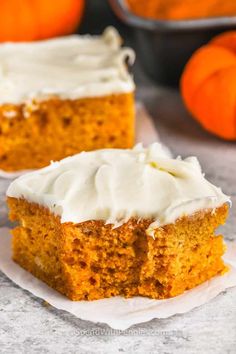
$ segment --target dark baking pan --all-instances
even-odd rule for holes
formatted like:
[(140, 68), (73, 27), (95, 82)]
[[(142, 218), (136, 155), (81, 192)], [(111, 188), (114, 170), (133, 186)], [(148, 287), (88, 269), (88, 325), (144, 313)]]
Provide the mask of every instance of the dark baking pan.
[(133, 14), (126, 5), (125, 0), (109, 0), (113, 10), (120, 19), (134, 29), (135, 41), (135, 45), (138, 57), (142, 63), (144, 68), (148, 75), (155, 79), (158, 83), (171, 86), (178, 85), (179, 79), (185, 64), (195, 50), (210, 40), (215, 35), (223, 31), (223, 30), (236, 28), (236, 16), (224, 17), (216, 17), (187, 20), (153, 20), (140, 17)]

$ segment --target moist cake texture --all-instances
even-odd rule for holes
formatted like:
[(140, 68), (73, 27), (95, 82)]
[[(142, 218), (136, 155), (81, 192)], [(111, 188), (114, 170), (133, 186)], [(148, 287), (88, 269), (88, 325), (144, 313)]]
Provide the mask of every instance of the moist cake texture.
[(145, 149), (140, 145), (131, 150), (107, 149), (83, 153), (65, 159), (48, 167), (23, 176), (12, 182), (7, 192), (10, 215), (10, 219), (20, 224), (13, 231), (13, 259), (23, 267), (52, 287), (74, 300), (91, 300), (118, 295), (128, 297), (138, 295), (159, 299), (176, 296), (214, 276), (227, 271), (222, 259), (225, 248), (222, 236), (214, 234), (218, 226), (224, 224), (227, 217), (229, 197), (205, 179), (196, 158), (173, 159), (166, 155), (159, 144), (154, 144)]
[(53, 160), (58, 160), (84, 150), (90, 150), (102, 148), (129, 148), (133, 146), (134, 140), (134, 85), (132, 77), (128, 71), (126, 62), (132, 64), (134, 60), (134, 52), (128, 48), (121, 48), (121, 39), (114, 28), (107, 28), (101, 36), (80, 36), (76, 35), (30, 43), (8, 43), (0, 45), (0, 66), (1, 70), (0, 91), (0, 169), (11, 171), (26, 169), (39, 168), (47, 165)]

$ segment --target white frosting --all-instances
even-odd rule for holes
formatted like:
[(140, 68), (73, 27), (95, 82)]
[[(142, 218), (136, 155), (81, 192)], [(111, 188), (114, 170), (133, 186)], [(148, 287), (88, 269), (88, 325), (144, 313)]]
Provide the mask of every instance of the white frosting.
[(148, 232), (151, 236), (154, 228), (173, 222), (178, 218), (184, 215), (189, 215), (201, 209), (215, 208), (230, 200), (228, 196), (224, 195), (221, 190), (213, 185), (204, 178), (197, 158), (191, 157), (184, 160), (180, 158), (173, 159), (157, 142), (147, 148), (137, 145), (133, 150), (107, 149), (81, 153), (54, 163), (47, 167), (31, 173), (24, 175), (12, 182), (7, 191), (8, 197), (22, 198), (46, 207), (52, 212), (61, 217), (61, 222), (71, 222), (78, 223), (89, 220), (101, 220), (119, 226), (131, 217), (144, 218), (154, 218), (155, 222), (150, 225)]
[(7, 103), (17, 104), (28, 100), (37, 99), (41, 100), (55, 95), (63, 98), (74, 99), (84, 97), (101, 96), (109, 94), (122, 93), (130, 92), (134, 90), (134, 85), (133, 80), (128, 71), (125, 63), (126, 59), (132, 64), (135, 56), (133, 50), (129, 48), (121, 48), (121, 40), (116, 30), (112, 27), (108, 27), (101, 36), (93, 36), (87, 35), (83, 36), (75, 35), (53, 39), (34, 42), (22, 43), (6, 43), (0, 45), (0, 104)]

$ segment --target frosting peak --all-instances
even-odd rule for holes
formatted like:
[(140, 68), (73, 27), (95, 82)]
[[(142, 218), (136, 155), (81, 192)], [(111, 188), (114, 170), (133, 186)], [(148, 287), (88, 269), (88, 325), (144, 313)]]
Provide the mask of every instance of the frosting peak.
[(56, 95), (62, 98), (75, 99), (83, 97), (101, 96), (111, 94), (132, 92), (134, 88), (133, 80), (127, 69), (126, 60), (132, 65), (134, 61), (135, 55), (132, 49), (128, 48), (121, 48), (121, 39), (117, 31), (112, 27), (108, 27), (101, 36), (82, 35), (74, 35), (52, 39), (33, 42), (21, 43), (6, 43), (0, 44), (0, 104), (7, 103), (18, 104), (32, 99), (36, 99), (40, 100), (49, 98)]
[(107, 149), (81, 153), (54, 163), (47, 167), (31, 173), (24, 175), (12, 182), (7, 191), (7, 196), (25, 199), (47, 207), (54, 213), (61, 217), (61, 222), (72, 222), (77, 223), (89, 220), (103, 220), (107, 223), (112, 223), (116, 227), (126, 221), (131, 217), (144, 218), (150, 218), (156, 220), (150, 226), (148, 231), (151, 235), (153, 228), (173, 222), (178, 218), (184, 215), (189, 215), (201, 209), (215, 208), (230, 200), (227, 196), (223, 194), (221, 190), (213, 185), (204, 178), (198, 161), (194, 156), (183, 160), (179, 158), (173, 160), (160, 144), (156, 143), (145, 149), (140, 144), (131, 150)]

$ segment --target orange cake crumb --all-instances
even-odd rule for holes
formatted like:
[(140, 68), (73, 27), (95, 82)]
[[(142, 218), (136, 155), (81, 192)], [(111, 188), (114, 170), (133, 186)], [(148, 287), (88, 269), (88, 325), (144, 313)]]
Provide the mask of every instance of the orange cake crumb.
[(153, 220), (132, 218), (121, 226), (114, 229), (111, 224), (106, 224), (102, 221), (87, 221), (76, 224), (69, 222), (61, 223), (60, 217), (53, 214), (46, 208), (22, 199), (9, 197), (10, 219), (18, 222), (19, 226), (13, 230), (13, 259), (23, 267), (55, 289), (64, 294), (72, 300), (92, 300), (119, 295), (127, 297), (138, 295), (145, 296), (156, 299), (163, 299), (178, 295), (227, 270), (221, 257), (226, 249), (221, 235), (215, 235), (215, 229), (226, 221), (228, 210), (227, 203), (215, 209), (202, 210), (191, 215), (179, 218), (176, 222), (155, 229), (153, 238), (146, 234), (146, 230)]
[(133, 93), (110, 95), (102, 97), (84, 98), (73, 100), (56, 98), (40, 102), (25, 103), (18, 105), (5, 104), (0, 106), (0, 169), (11, 171), (26, 169), (40, 168), (49, 164), (52, 159), (56, 161), (79, 152), (102, 148), (129, 148), (133, 146), (134, 142), (134, 102)]

